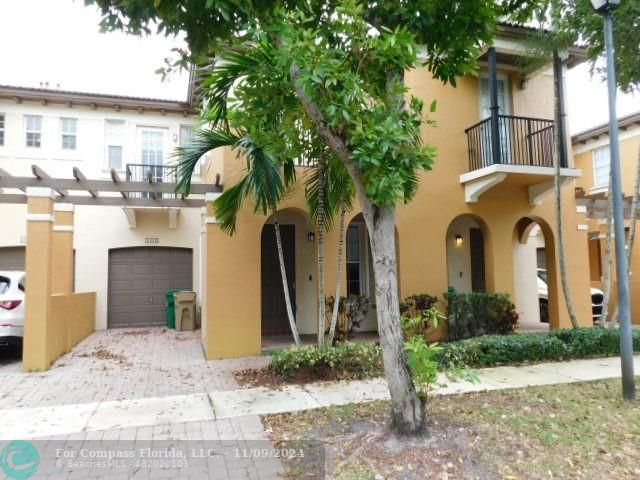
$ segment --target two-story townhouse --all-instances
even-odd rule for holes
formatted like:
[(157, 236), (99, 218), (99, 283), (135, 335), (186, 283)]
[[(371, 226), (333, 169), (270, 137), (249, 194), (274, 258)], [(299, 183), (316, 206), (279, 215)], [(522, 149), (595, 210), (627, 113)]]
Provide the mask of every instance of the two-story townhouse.
[[(0, 175), (33, 176), (32, 165), (37, 167), (37, 173), (57, 178), (73, 178), (79, 173), (89, 179), (109, 179), (113, 171), (123, 180), (145, 181), (150, 177), (155, 182), (172, 181), (174, 173), (167, 167), (177, 146), (186, 144), (193, 135), (195, 112), (190, 103), (186, 102), (4, 86), (0, 86)], [(76, 205), (74, 233), (75, 290), (96, 292), (96, 328), (160, 325), (165, 323), (165, 292), (172, 288), (200, 290), (200, 209), (173, 207), (129, 207)], [(0, 208), (0, 270), (24, 270), (27, 222), (26, 206), (1, 203)]]
[[(523, 322), (540, 325), (537, 267), (545, 268), (548, 281), (546, 313), (552, 328), (570, 326), (559, 280), (553, 191), (554, 75), (551, 61), (534, 72), (524, 72), (522, 60), (529, 55), (528, 29), (504, 25), (492, 46), (486, 48), (479, 59), (482, 70), (479, 76), (459, 78), (455, 88), (432, 78), (426, 67), (406, 72), (405, 79), (413, 94), (429, 103), (437, 99), (436, 127), (424, 127), (424, 141), (439, 148), (434, 170), (421, 175), (421, 188), (411, 203), (398, 207), (396, 237), (399, 266), (400, 297), (424, 292), (440, 296), (451, 287), (461, 292), (483, 291), (508, 293), (514, 301)], [(205, 227), (203, 277), (203, 340), (208, 359), (260, 353), (263, 335), (289, 332), (271, 219), (254, 213), (250, 205), (240, 213), (234, 237), (220, 231), (210, 206)], [(317, 331), (317, 247), (309, 227), (302, 185), (298, 185), (282, 204), (277, 216), (282, 230), (286, 267), (300, 333), (312, 334)], [(587, 257), (587, 226), (577, 206), (572, 183), (581, 175), (568, 153), (570, 146), (562, 124), (566, 147), (561, 163), (564, 233), (567, 247), (570, 286), (580, 323), (592, 325)], [(373, 299), (373, 276), (366, 229), (357, 205), (348, 214), (342, 295), (365, 295)], [(233, 151), (221, 150), (210, 155), (202, 176), (206, 182), (218, 177), (224, 190), (244, 176), (244, 163)], [(326, 237), (327, 293), (335, 290), (338, 235), (336, 228)], [(581, 49), (570, 49), (557, 75), (586, 58)], [(376, 329), (375, 315), (371, 315), (362, 329)]]
[[(587, 213), (589, 229), (588, 244), (590, 281), (595, 288), (602, 288), (602, 280), (605, 254), (607, 225), (606, 216), (608, 202), (609, 174), (610, 176), (609, 124), (607, 123), (576, 134), (572, 138), (575, 165), (583, 171), (583, 176), (576, 181), (576, 197)], [(625, 203), (625, 228), (628, 237), (630, 229), (630, 212), (640, 146), (640, 112), (619, 118), (620, 157), (622, 177), (622, 187)], [(640, 323), (640, 281), (637, 277), (637, 272), (640, 272), (640, 257), (635, 246), (630, 267), (630, 277), (632, 320), (636, 324)], [(612, 292), (616, 291), (616, 280), (615, 263), (611, 267)], [(609, 313), (612, 314), (616, 305), (615, 293), (611, 298)], [(615, 250), (612, 245), (612, 262), (615, 262)]]

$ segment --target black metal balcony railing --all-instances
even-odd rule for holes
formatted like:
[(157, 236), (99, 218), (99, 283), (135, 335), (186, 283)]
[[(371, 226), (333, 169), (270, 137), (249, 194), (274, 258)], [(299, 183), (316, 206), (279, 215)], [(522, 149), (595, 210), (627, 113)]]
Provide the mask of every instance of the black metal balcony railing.
[[(468, 141), (470, 171), (477, 170), (498, 163), (502, 164), (549, 167), (553, 166), (554, 130), (554, 124), (552, 120), (502, 115), (498, 115), (498, 121), (494, 124), (491, 117), (487, 118), (465, 130)], [(498, 143), (499, 147), (498, 152), (494, 156), (493, 143)], [(494, 135), (493, 127), (497, 123), (497, 134)]]
[[(161, 183), (176, 183), (176, 172), (174, 167), (162, 165), (136, 164), (127, 163), (126, 166), (126, 181)], [(136, 198), (148, 198), (154, 195), (149, 192), (132, 192), (129, 196)], [(156, 193), (157, 198), (176, 198), (176, 195), (172, 193)]]

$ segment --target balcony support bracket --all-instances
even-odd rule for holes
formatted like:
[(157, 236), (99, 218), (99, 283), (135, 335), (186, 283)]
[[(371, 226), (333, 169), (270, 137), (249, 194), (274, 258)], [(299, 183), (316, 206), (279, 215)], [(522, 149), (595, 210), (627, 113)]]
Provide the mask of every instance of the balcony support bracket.
[(506, 179), (507, 174), (502, 172), (495, 172), (495, 173), (472, 180), (465, 183), (465, 201), (468, 203), (476, 203), (481, 195)]
[(134, 229), (137, 227), (136, 210), (135, 208), (127, 207), (123, 207), (123, 211), (125, 215), (130, 229)]
[[(554, 191), (555, 185), (554, 180), (551, 180), (528, 186), (529, 203), (533, 206), (541, 204), (544, 198)], [(561, 188), (566, 184), (571, 182), (576, 177), (561, 177)]]

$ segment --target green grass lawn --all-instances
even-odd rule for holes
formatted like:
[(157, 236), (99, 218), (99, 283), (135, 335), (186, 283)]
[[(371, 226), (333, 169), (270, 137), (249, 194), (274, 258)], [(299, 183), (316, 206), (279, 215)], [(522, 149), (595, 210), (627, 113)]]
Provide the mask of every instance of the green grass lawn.
[(362, 479), (458, 479), (463, 478), (494, 479), (549, 479), (553, 478), (608, 479), (640, 479), (640, 402), (629, 403), (622, 400), (620, 380), (612, 380), (430, 398), (428, 403), (429, 433), (425, 438), (408, 440), (392, 437), (386, 429), (388, 402), (375, 402), (269, 416), (262, 419), (278, 445), (303, 447), (313, 445), (323, 445), (327, 460), (327, 472), (296, 457), (286, 463), (291, 478), (311, 478)]

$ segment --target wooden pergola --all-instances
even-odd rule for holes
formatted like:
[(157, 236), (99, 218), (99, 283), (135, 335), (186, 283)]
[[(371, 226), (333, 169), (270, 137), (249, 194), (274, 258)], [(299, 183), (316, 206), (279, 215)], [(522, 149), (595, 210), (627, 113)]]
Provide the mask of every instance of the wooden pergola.
[[(181, 207), (198, 208), (205, 206), (204, 194), (212, 192), (220, 192), (222, 188), (218, 185), (195, 183), (191, 185), (190, 194), (203, 196), (199, 198), (187, 198), (183, 195), (175, 193), (176, 182), (155, 181), (151, 170), (147, 177), (147, 181), (134, 181), (122, 180), (115, 169), (111, 169), (110, 174), (111, 179), (89, 179), (76, 167), (72, 168), (73, 178), (55, 178), (50, 176), (38, 166), (32, 165), (31, 169), (33, 176), (14, 176), (0, 168), (0, 204), (27, 204), (26, 188), (31, 187), (49, 187), (57, 192), (56, 202), (78, 205), (90, 205), (132, 207), (168, 207), (177, 208)], [(23, 193), (5, 193), (3, 189), (12, 189), (19, 190)]]
[[(586, 208), (586, 217), (593, 219), (606, 219), (609, 202), (607, 192), (591, 193), (587, 193), (581, 188), (576, 188), (575, 194), (577, 205)], [(624, 214), (625, 219), (631, 219), (631, 209), (632, 197), (623, 194)]]

